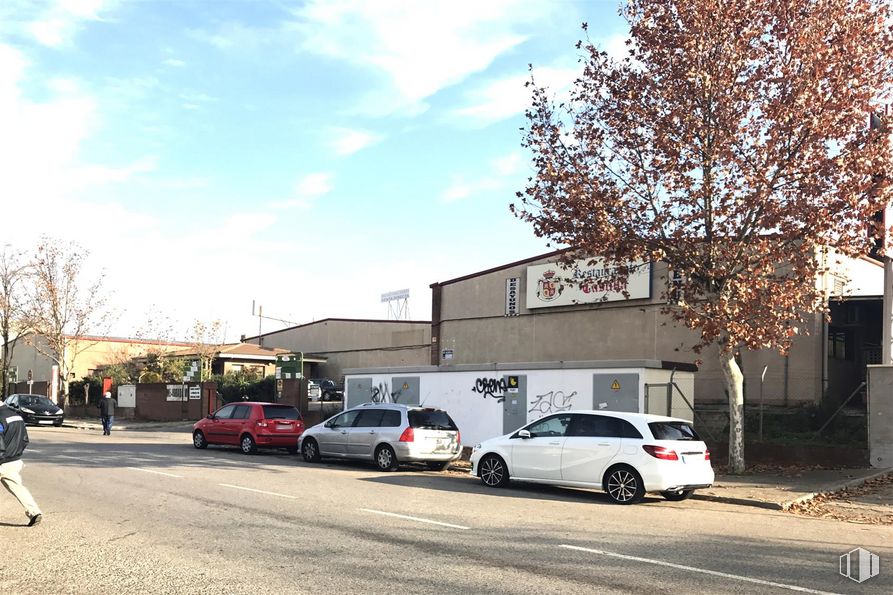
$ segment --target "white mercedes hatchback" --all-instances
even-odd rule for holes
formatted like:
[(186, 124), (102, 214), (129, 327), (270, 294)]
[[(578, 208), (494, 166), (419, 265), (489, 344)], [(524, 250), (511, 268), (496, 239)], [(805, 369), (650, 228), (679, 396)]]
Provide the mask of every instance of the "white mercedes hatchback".
[(715, 481), (709, 451), (688, 420), (635, 413), (596, 411), (573, 411), (550, 415), (529, 424), (510, 434), (485, 441), (475, 447), (471, 456), (472, 472), (488, 487), (504, 487), (512, 480), (548, 484), (601, 489), (617, 504), (631, 504), (641, 500), (645, 493), (656, 492), (671, 501), (685, 500), (697, 489), (709, 487)]

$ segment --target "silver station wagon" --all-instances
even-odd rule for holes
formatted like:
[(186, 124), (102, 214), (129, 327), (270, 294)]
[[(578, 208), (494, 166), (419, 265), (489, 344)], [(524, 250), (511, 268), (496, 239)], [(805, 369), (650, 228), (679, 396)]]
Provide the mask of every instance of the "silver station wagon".
[(366, 460), (372, 460), (382, 472), (396, 470), (400, 463), (425, 463), (432, 470), (445, 470), (452, 461), (461, 457), (460, 431), (445, 410), (416, 406), (384, 403), (380, 404), (367, 403), (346, 411), (305, 430), (297, 443), (306, 462), (317, 462), (324, 457)]

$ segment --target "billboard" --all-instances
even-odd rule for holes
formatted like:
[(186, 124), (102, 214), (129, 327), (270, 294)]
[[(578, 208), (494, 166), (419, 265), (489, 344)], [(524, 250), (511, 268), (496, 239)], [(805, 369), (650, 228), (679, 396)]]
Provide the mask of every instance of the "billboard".
[(651, 297), (651, 263), (639, 262), (630, 264), (631, 270), (625, 281), (618, 276), (618, 266), (606, 265), (602, 259), (582, 259), (567, 267), (554, 263), (531, 266), (527, 268), (526, 306), (530, 309), (618, 301), (625, 300), (624, 291), (629, 293), (629, 299), (647, 299)]

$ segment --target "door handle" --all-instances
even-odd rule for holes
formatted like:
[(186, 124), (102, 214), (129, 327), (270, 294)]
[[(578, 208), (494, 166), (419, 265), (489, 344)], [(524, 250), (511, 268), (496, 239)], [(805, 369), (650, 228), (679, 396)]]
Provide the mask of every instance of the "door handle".
[(372, 430), (371, 430), (370, 429), (369, 434), (374, 434), (372, 435), (376, 434), (376, 431)]
[(346, 430), (342, 430), (341, 433), (342, 434), (346, 434), (347, 432)]
[(610, 444), (608, 443), (599, 443), (598, 446), (610, 446)]
[(561, 443), (556, 441), (557, 442), (551, 442), (548, 444), (553, 445), (558, 445)]

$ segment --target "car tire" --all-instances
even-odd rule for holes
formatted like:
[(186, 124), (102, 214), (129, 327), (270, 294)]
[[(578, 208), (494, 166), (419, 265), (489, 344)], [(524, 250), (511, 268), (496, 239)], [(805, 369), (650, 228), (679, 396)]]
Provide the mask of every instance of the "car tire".
[(451, 461), (446, 462), (427, 462), (426, 465), (429, 470), (434, 471), (444, 471), (448, 469), (451, 465)]
[(662, 491), (661, 494), (666, 500), (671, 501), (682, 501), (688, 499), (694, 492), (694, 490), (679, 490), (677, 491)]
[(257, 449), (256, 442), (250, 434), (244, 434), (240, 440), (240, 448), (243, 453), (247, 455), (252, 455), (256, 453)]
[(199, 429), (193, 433), (193, 444), (196, 449), (203, 449), (208, 447), (208, 443), (203, 433)]
[(302, 455), (305, 461), (309, 463), (318, 463), (321, 459), (317, 442), (313, 438), (308, 438), (303, 442), (302, 449)]
[(483, 484), (489, 487), (505, 487), (509, 482), (509, 475), (506, 464), (502, 458), (496, 455), (491, 454), (482, 458), (479, 464), (479, 475)]
[(631, 504), (641, 501), (645, 494), (644, 483), (639, 473), (632, 467), (625, 465), (621, 465), (609, 469), (605, 475), (603, 481), (603, 488), (613, 503), (626, 505)]
[(380, 471), (388, 472), (397, 470), (398, 466), (398, 463), (396, 455), (392, 447), (386, 444), (385, 444), (378, 447), (375, 452), (375, 461), (376, 465)]

